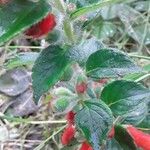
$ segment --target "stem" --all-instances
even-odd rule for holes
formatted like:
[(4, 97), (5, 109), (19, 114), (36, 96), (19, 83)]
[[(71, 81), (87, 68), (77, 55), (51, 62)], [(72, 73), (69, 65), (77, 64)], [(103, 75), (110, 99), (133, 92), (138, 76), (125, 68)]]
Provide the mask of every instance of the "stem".
[(146, 56), (137, 55), (133, 54), (127, 54), (131, 57), (133, 57), (141, 59), (145, 59), (150, 60), (150, 57)]
[(12, 121), (16, 123), (32, 124), (34, 125), (37, 124), (65, 124), (66, 122), (66, 120), (52, 120), (38, 121), (31, 121), (33, 120), (19, 118), (11, 117), (4, 115), (0, 114), (0, 119), (5, 119), (9, 121)]
[(138, 126), (138, 129), (145, 131), (150, 131), (150, 129), (148, 128), (139, 128)]
[(55, 132), (49, 137), (38, 146), (32, 150), (41, 150), (49, 140), (50, 140), (56, 135), (62, 131), (64, 128), (65, 130), (66, 125), (60, 128), (60, 129)]
[(63, 23), (64, 31), (68, 39), (71, 43), (74, 43), (74, 34), (72, 25), (70, 21), (70, 19), (66, 18), (65, 18)]
[(66, 124), (66, 120), (50, 120), (46, 121), (31, 121), (28, 123), (33, 124)]
[(149, 74), (146, 74), (134, 81), (136, 82), (140, 82), (140, 81), (145, 79), (149, 77), (150, 76), (150, 72)]
[(118, 2), (123, 2), (126, 0), (106, 0), (101, 2), (100, 2), (92, 5), (77, 9), (77, 10), (73, 12), (70, 16), (71, 20), (74, 20), (81, 16), (93, 11), (96, 11), (98, 9), (102, 8), (102, 7), (117, 3)]
[[(44, 47), (38, 46), (7, 46), (7, 48), (12, 49), (23, 48), (36, 49), (42, 49)], [(0, 48), (4, 48), (5, 47), (0, 47)]]
[(65, 4), (63, 0), (55, 0), (55, 5), (58, 10), (63, 13), (65, 17), (64, 16), (63, 26), (65, 34), (68, 40), (69, 41), (73, 44), (75, 42), (74, 37), (74, 30), (71, 22), (69, 16), (68, 18), (68, 13), (67, 15)]
[(122, 118), (121, 116), (118, 116), (114, 121), (113, 123), (114, 125), (118, 123), (118, 121), (119, 123)]
[(63, 0), (55, 0), (55, 5), (59, 11), (65, 14), (66, 12), (65, 4)]

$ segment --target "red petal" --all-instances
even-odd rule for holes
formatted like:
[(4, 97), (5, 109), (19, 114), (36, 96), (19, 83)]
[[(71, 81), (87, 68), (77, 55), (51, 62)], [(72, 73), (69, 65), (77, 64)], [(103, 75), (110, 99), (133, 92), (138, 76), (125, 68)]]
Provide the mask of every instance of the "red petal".
[(34, 38), (38, 38), (44, 35), (48, 34), (48, 32), (52, 31), (52, 30), (56, 25), (55, 16), (52, 14), (48, 14), (43, 20), (38, 23), (34, 25), (25, 32), (25, 34)]
[(143, 132), (139, 130), (132, 126), (128, 126), (127, 129), (127, 130), (133, 139), (136, 145), (144, 150), (150, 150), (150, 135)]
[(68, 145), (74, 137), (75, 135), (75, 131), (76, 131), (74, 126), (73, 125), (69, 125), (64, 131), (61, 138), (61, 141), (63, 145)]
[(91, 146), (85, 141), (86, 142), (83, 142), (81, 147), (80, 150), (93, 150)]
[(68, 124), (70, 124), (74, 125), (75, 114), (77, 114), (72, 111), (71, 111), (67, 113), (66, 117)]
[(108, 134), (108, 138), (110, 138), (110, 139), (114, 137), (115, 133), (115, 130), (113, 126), (112, 128)]

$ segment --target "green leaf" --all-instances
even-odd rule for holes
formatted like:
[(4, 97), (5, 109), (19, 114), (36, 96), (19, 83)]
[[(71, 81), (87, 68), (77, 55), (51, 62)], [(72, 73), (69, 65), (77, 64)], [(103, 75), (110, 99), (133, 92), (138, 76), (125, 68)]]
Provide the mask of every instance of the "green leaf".
[(6, 5), (4, 5), (0, 6), (0, 45), (7, 41), (11, 39), (22, 31), (23, 31), (39, 21), (51, 11), (51, 7), (50, 6), (45, 0), (41, 0), (38, 2), (32, 2), (27, 0), (23, 1), (17, 0), (12, 0)]
[(93, 28), (93, 33), (97, 38), (102, 39), (106, 39), (110, 37), (113, 37), (117, 30), (116, 26), (112, 23), (110, 22), (105, 22), (107, 21), (103, 22), (100, 24), (98, 25), (100, 26), (95, 26), (95, 28)]
[(72, 66), (71, 66), (67, 68), (65, 72), (64, 71), (62, 78), (61, 76), (61, 81), (67, 81), (71, 80), (71, 79), (73, 75), (74, 70), (73, 70)]
[(24, 52), (26, 53), (21, 53), (16, 56), (8, 61), (5, 65), (6, 69), (11, 69), (25, 65), (30, 65), (34, 64), (35, 61), (39, 55), (38, 53), (34, 52)]
[(55, 104), (54, 105), (54, 109), (55, 107), (56, 111), (61, 112), (65, 111), (69, 105), (69, 102), (70, 100), (67, 96), (65, 97), (66, 96), (62, 97), (56, 100)]
[(118, 2), (121, 2), (123, 0), (108, 0), (106, 1), (102, 1), (95, 4), (91, 4), (91, 5), (80, 8), (73, 12), (70, 16), (71, 19), (75, 19), (86, 14), (97, 10), (105, 6), (110, 6), (108, 5), (114, 4)]
[(71, 61), (73, 61), (77, 62), (81, 65), (84, 65), (86, 62), (88, 58), (91, 54), (104, 47), (103, 44), (94, 38), (90, 38), (92, 39), (88, 39), (76, 46), (71, 47), (68, 53), (68, 59), (69, 57)]
[(104, 40), (110, 37), (114, 37), (112, 36), (116, 33), (117, 29), (116, 27), (113, 23), (106, 21), (105, 21), (99, 16), (95, 18), (93, 18), (89, 20), (84, 23), (83, 28), (87, 28), (88, 32), (90, 32), (99, 39)]
[(149, 112), (145, 119), (138, 125), (138, 127), (143, 128), (148, 128), (149, 130), (150, 124), (150, 112)]
[(115, 128), (115, 138), (119, 144), (120, 144), (123, 149), (124, 150), (137, 150), (133, 140), (132, 138), (126, 130), (127, 129), (125, 129), (121, 126), (120, 125), (116, 125), (114, 128)]
[(130, 58), (123, 53), (119, 51), (111, 49), (102, 49), (92, 54), (88, 59), (86, 65), (86, 69), (87, 75), (93, 78), (105, 78), (121, 77), (127, 74), (135, 72), (139, 72), (142, 70), (130, 60)]
[(34, 97), (36, 104), (42, 95), (43, 94), (48, 91), (48, 89), (52, 86), (60, 79), (67, 67), (68, 67), (69, 63), (68, 59), (67, 59), (65, 50), (60, 47), (61, 46), (55, 45), (57, 46), (50, 46), (42, 51), (40, 55), (36, 61), (35, 60), (35, 64), (33, 68), (33, 73), (32, 75), (33, 83)]
[(120, 145), (115, 139), (116, 138), (111, 138), (113, 139), (108, 139), (106, 143), (106, 147), (105, 150), (123, 150), (123, 149)]
[[(99, 150), (100, 148), (100, 146), (103, 142), (103, 140), (106, 140), (108, 131), (111, 129), (113, 122), (113, 117), (111, 112), (108, 106), (102, 102), (103, 101), (97, 102), (100, 101), (96, 99), (96, 100), (85, 101), (84, 103), (84, 107), (78, 112), (77, 111), (76, 117), (76, 121), (77, 127), (81, 129), (85, 136), (87, 140), (91, 143), (94, 150)], [(95, 102), (92, 102), (93, 101)]]
[(104, 88), (101, 94), (101, 98), (110, 108), (115, 116), (120, 116), (124, 119), (124, 123), (137, 124), (139, 124), (145, 117), (147, 113), (147, 100), (149, 99), (150, 95), (150, 91), (146, 88), (142, 86), (143, 85), (131, 81), (119, 80), (111, 83), (104, 87)]
[(138, 126), (138, 127), (143, 128), (148, 128), (149, 130), (150, 126), (150, 101), (148, 104), (148, 113), (144, 119)]

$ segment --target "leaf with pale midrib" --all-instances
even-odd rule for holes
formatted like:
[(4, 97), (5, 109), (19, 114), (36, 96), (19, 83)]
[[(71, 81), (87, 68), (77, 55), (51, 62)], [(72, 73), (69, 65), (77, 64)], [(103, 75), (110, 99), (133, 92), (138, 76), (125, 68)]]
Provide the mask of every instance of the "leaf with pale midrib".
[(60, 47), (61, 46), (56, 45), (54, 46), (50, 46), (42, 51), (40, 55), (35, 62), (34, 66), (33, 67), (33, 72), (32, 74), (34, 95), (35, 102), (37, 103), (42, 95), (46, 92), (59, 80), (70, 63), (71, 62), (67, 59), (65, 50)]
[(147, 100), (150, 96), (150, 90), (146, 88), (140, 84), (136, 83), (137, 82), (122, 80), (117, 80), (119, 81), (114, 81), (111, 83), (105, 86), (101, 94), (101, 98), (110, 108), (115, 116), (121, 116), (124, 120), (125, 123), (138, 124), (144, 119), (147, 113)]
[(127, 74), (137, 72), (141, 72), (142, 70), (136, 65), (133, 62), (130, 58), (123, 53), (117, 50), (111, 49), (99, 49), (101, 50), (97, 51), (91, 55), (90, 56), (88, 59), (86, 63), (86, 73), (89, 77), (96, 78), (113, 78), (122, 77)]
[(76, 118), (76, 123), (78, 128), (81, 129), (84, 134), (86, 138), (91, 144), (94, 150), (99, 150), (100, 148), (100, 146), (103, 142), (103, 140), (106, 140), (108, 131), (109, 131), (112, 126), (113, 122), (113, 117), (111, 112), (108, 106), (101, 101), (97, 100), (92, 100), (88, 101), (85, 101), (84, 104), (85, 104), (83, 108), (78, 112), (77, 111)]

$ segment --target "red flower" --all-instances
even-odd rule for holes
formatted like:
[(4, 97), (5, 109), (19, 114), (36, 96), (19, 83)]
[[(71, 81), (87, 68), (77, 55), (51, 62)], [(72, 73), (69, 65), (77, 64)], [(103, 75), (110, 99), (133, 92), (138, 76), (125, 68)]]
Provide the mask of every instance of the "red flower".
[(76, 131), (74, 126), (73, 125), (69, 125), (64, 131), (61, 137), (61, 141), (63, 145), (68, 145), (74, 137), (75, 135), (75, 131)]
[(143, 149), (144, 150), (150, 150), (150, 135), (143, 132), (130, 125), (130, 126), (127, 127), (127, 130), (133, 139), (135, 143), (138, 147)]
[(76, 85), (76, 89), (77, 93), (82, 94), (87, 90), (87, 84), (84, 82), (82, 82)]
[(38, 38), (47, 34), (48, 34), (48, 32), (52, 31), (55, 26), (56, 26), (56, 22), (55, 17), (54, 15), (49, 13), (43, 20), (38, 23), (34, 25), (26, 31), (25, 30), (25, 34), (32, 37), (33, 38)]
[(112, 128), (108, 134), (108, 138), (110, 138), (110, 139), (114, 137), (115, 133), (115, 130), (113, 126)]
[(85, 141), (86, 142), (83, 142), (81, 147), (80, 150), (93, 150), (91, 146)]
[(75, 114), (77, 114), (72, 111), (71, 111), (67, 113), (66, 117), (68, 124), (73, 125), (74, 125)]

